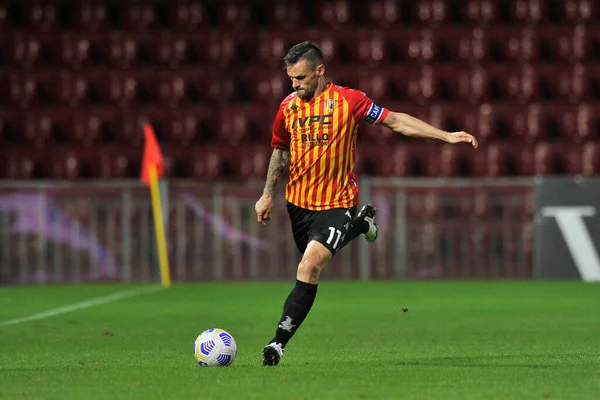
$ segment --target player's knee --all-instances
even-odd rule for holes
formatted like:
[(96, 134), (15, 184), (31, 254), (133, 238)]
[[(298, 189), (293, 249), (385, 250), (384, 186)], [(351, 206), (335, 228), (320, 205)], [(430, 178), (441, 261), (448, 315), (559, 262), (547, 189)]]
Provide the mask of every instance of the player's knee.
[(323, 249), (307, 249), (298, 267), (298, 277), (313, 282), (318, 279), (321, 272), (331, 258), (331, 253), (324, 246)]

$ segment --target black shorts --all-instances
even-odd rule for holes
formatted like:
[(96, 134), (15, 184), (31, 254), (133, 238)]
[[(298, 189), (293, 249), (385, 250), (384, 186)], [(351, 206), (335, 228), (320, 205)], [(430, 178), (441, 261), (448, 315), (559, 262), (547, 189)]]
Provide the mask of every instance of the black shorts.
[(287, 205), (288, 212), (291, 222), (293, 236), (296, 244), (300, 252), (304, 254), (309, 241), (314, 240), (322, 244), (331, 251), (332, 255), (341, 248), (352, 219), (355, 215), (356, 211), (356, 206), (351, 208), (336, 208), (319, 211), (308, 210), (297, 206), (288, 202)]

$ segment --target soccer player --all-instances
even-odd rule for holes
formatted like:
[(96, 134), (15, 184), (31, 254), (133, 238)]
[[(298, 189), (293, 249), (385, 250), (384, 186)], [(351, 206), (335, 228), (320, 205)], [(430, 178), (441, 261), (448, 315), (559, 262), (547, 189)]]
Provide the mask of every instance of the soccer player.
[(274, 121), (271, 144), (273, 148), (263, 194), (255, 205), (258, 223), (266, 224), (271, 218), (275, 186), (289, 166), (289, 181), (286, 188), (287, 209), (291, 223), (293, 237), (302, 257), (297, 269), (296, 284), (287, 298), (274, 337), (263, 349), (263, 365), (277, 365), (287, 344), (307, 316), (315, 300), (320, 274), (334, 254), (352, 240), (362, 234), (371, 243), (377, 238), (377, 226), (374, 222), (376, 209), (367, 203), (357, 214), (358, 190), (357, 181), (353, 169), (355, 164), (358, 123), (364, 120), (372, 124), (380, 124), (396, 132), (407, 136), (438, 139), (451, 143), (467, 142), (476, 148), (478, 144), (473, 136), (464, 132), (446, 132), (404, 113), (390, 111), (376, 104), (361, 91), (335, 85), (327, 80), (321, 50), (312, 42), (303, 42), (293, 46), (284, 58), (284, 63), (294, 91), (282, 101)]

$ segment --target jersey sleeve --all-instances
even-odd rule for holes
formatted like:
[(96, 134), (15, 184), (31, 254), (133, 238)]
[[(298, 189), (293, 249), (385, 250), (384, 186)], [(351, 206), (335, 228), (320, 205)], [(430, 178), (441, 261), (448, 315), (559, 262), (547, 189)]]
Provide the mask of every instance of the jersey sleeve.
[(288, 132), (285, 126), (285, 117), (283, 113), (283, 108), (281, 105), (274, 120), (272, 131), (272, 136), (271, 145), (273, 148), (288, 149), (290, 148), (291, 136), (290, 132)]
[(355, 119), (359, 121), (365, 120), (371, 124), (376, 125), (383, 121), (388, 114), (389, 110), (376, 104), (363, 92), (351, 89), (349, 95), (349, 97), (353, 106)]

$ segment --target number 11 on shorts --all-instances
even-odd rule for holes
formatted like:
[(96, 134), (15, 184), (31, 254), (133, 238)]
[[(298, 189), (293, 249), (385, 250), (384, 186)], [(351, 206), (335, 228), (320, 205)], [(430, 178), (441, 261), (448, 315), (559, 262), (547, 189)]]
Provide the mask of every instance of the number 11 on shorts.
[(337, 246), (341, 237), (342, 233), (341, 231), (336, 229), (333, 227), (329, 227), (330, 233), (330, 234), (326, 242), (330, 245), (334, 238), (337, 232), (337, 238), (336, 236), (335, 242), (332, 247), (337, 250)]

